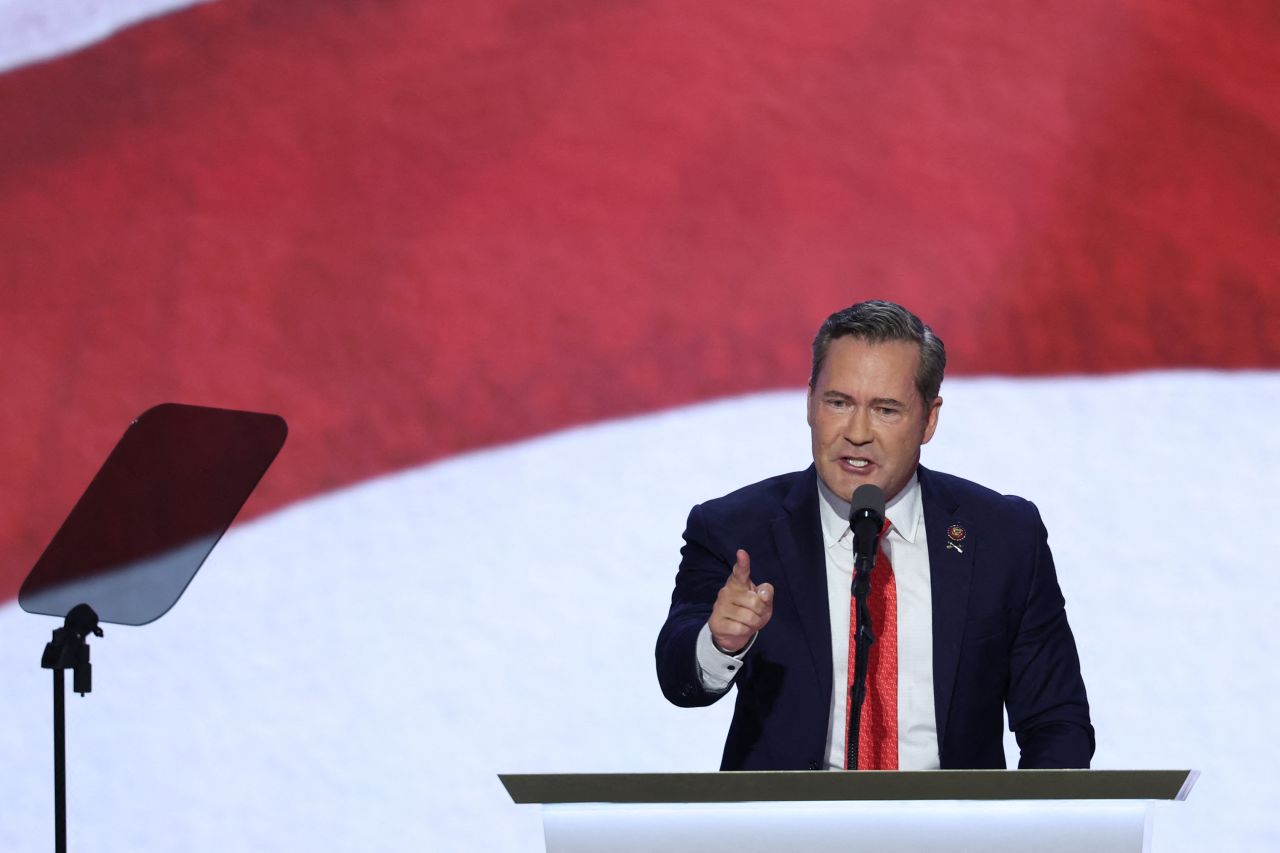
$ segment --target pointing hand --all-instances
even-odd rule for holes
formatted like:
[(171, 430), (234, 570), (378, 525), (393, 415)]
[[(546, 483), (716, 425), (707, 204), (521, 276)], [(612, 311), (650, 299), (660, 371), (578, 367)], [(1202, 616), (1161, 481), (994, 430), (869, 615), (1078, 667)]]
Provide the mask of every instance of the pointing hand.
[(709, 622), (713, 641), (718, 648), (730, 654), (735, 654), (747, 645), (753, 636), (769, 622), (772, 614), (774, 590), (770, 583), (755, 585), (750, 579), (750, 558), (746, 550), (737, 550), (736, 562), (728, 579), (718, 594)]

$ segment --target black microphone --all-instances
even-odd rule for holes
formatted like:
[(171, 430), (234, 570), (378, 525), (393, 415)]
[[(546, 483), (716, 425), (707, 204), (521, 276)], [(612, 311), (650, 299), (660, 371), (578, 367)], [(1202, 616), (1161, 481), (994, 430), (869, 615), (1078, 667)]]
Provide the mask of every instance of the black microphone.
[(886, 501), (884, 493), (879, 486), (869, 483), (857, 487), (852, 496), (850, 515), (850, 523), (854, 536), (855, 566), (859, 568), (865, 567), (868, 574), (875, 561), (875, 557), (883, 527)]

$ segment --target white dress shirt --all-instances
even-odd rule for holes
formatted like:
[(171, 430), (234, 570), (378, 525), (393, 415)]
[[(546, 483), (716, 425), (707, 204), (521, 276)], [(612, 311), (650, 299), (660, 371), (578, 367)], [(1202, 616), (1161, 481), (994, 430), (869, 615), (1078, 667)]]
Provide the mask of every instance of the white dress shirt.
[[(896, 584), (898, 639), (898, 739), (899, 769), (910, 771), (940, 768), (933, 695), (931, 590), (928, 553), (918, 479), (914, 474), (909, 484), (885, 507), (890, 526), (880, 543), (892, 565)], [(832, 632), (833, 688), (827, 735), (827, 769), (844, 769), (846, 732), (844, 726), (848, 695), (848, 643), (853, 556), (848, 504), (836, 496), (818, 478), (819, 504), (826, 562), (827, 594)], [(710, 692), (727, 692), (755, 638), (736, 655), (727, 655), (715, 647), (708, 624), (704, 624), (695, 643), (701, 685)]]
[[(896, 586), (898, 673), (898, 767), (903, 770), (938, 769), (940, 765), (934, 705), (931, 592), (929, 559), (918, 479), (914, 474), (906, 487), (888, 503), (885, 514), (891, 525), (879, 543), (892, 567)], [(845, 718), (848, 701), (848, 644), (853, 563), (853, 535), (848, 522), (850, 505), (834, 494), (818, 478), (819, 502), (826, 560), (827, 589), (832, 635), (833, 687), (827, 739), (827, 768), (844, 769), (846, 748)]]

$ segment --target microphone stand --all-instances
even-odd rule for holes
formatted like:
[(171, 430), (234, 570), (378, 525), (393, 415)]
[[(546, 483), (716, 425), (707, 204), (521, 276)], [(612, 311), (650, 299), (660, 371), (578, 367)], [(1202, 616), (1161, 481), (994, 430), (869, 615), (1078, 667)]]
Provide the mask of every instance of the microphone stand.
[(853, 681), (849, 691), (850, 712), (846, 743), (847, 768), (856, 771), (860, 732), (860, 715), (866, 696), (866, 682), (870, 647), (875, 641), (868, 600), (871, 574), (875, 561), (874, 552), (870, 558), (855, 556), (855, 566), (851, 589), (856, 605), (855, 665)]

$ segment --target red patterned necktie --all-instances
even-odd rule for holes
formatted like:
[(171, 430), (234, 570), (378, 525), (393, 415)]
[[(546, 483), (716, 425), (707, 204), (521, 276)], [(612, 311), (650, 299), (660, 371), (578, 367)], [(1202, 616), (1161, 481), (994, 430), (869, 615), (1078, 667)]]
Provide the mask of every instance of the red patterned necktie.
[[(876, 639), (869, 649), (866, 698), (862, 707), (858, 751), (857, 770), (896, 770), (898, 766), (898, 740), (897, 709), (898, 689), (897, 664), (896, 585), (891, 565), (883, 547), (883, 539), (890, 525), (886, 519), (882, 533), (882, 541), (871, 576), (871, 587), (868, 598), (872, 626)], [(850, 598), (850, 628), (846, 698), (852, 686), (855, 667), (857, 616), (856, 599)], [(846, 703), (846, 733), (851, 712), (851, 703)]]

